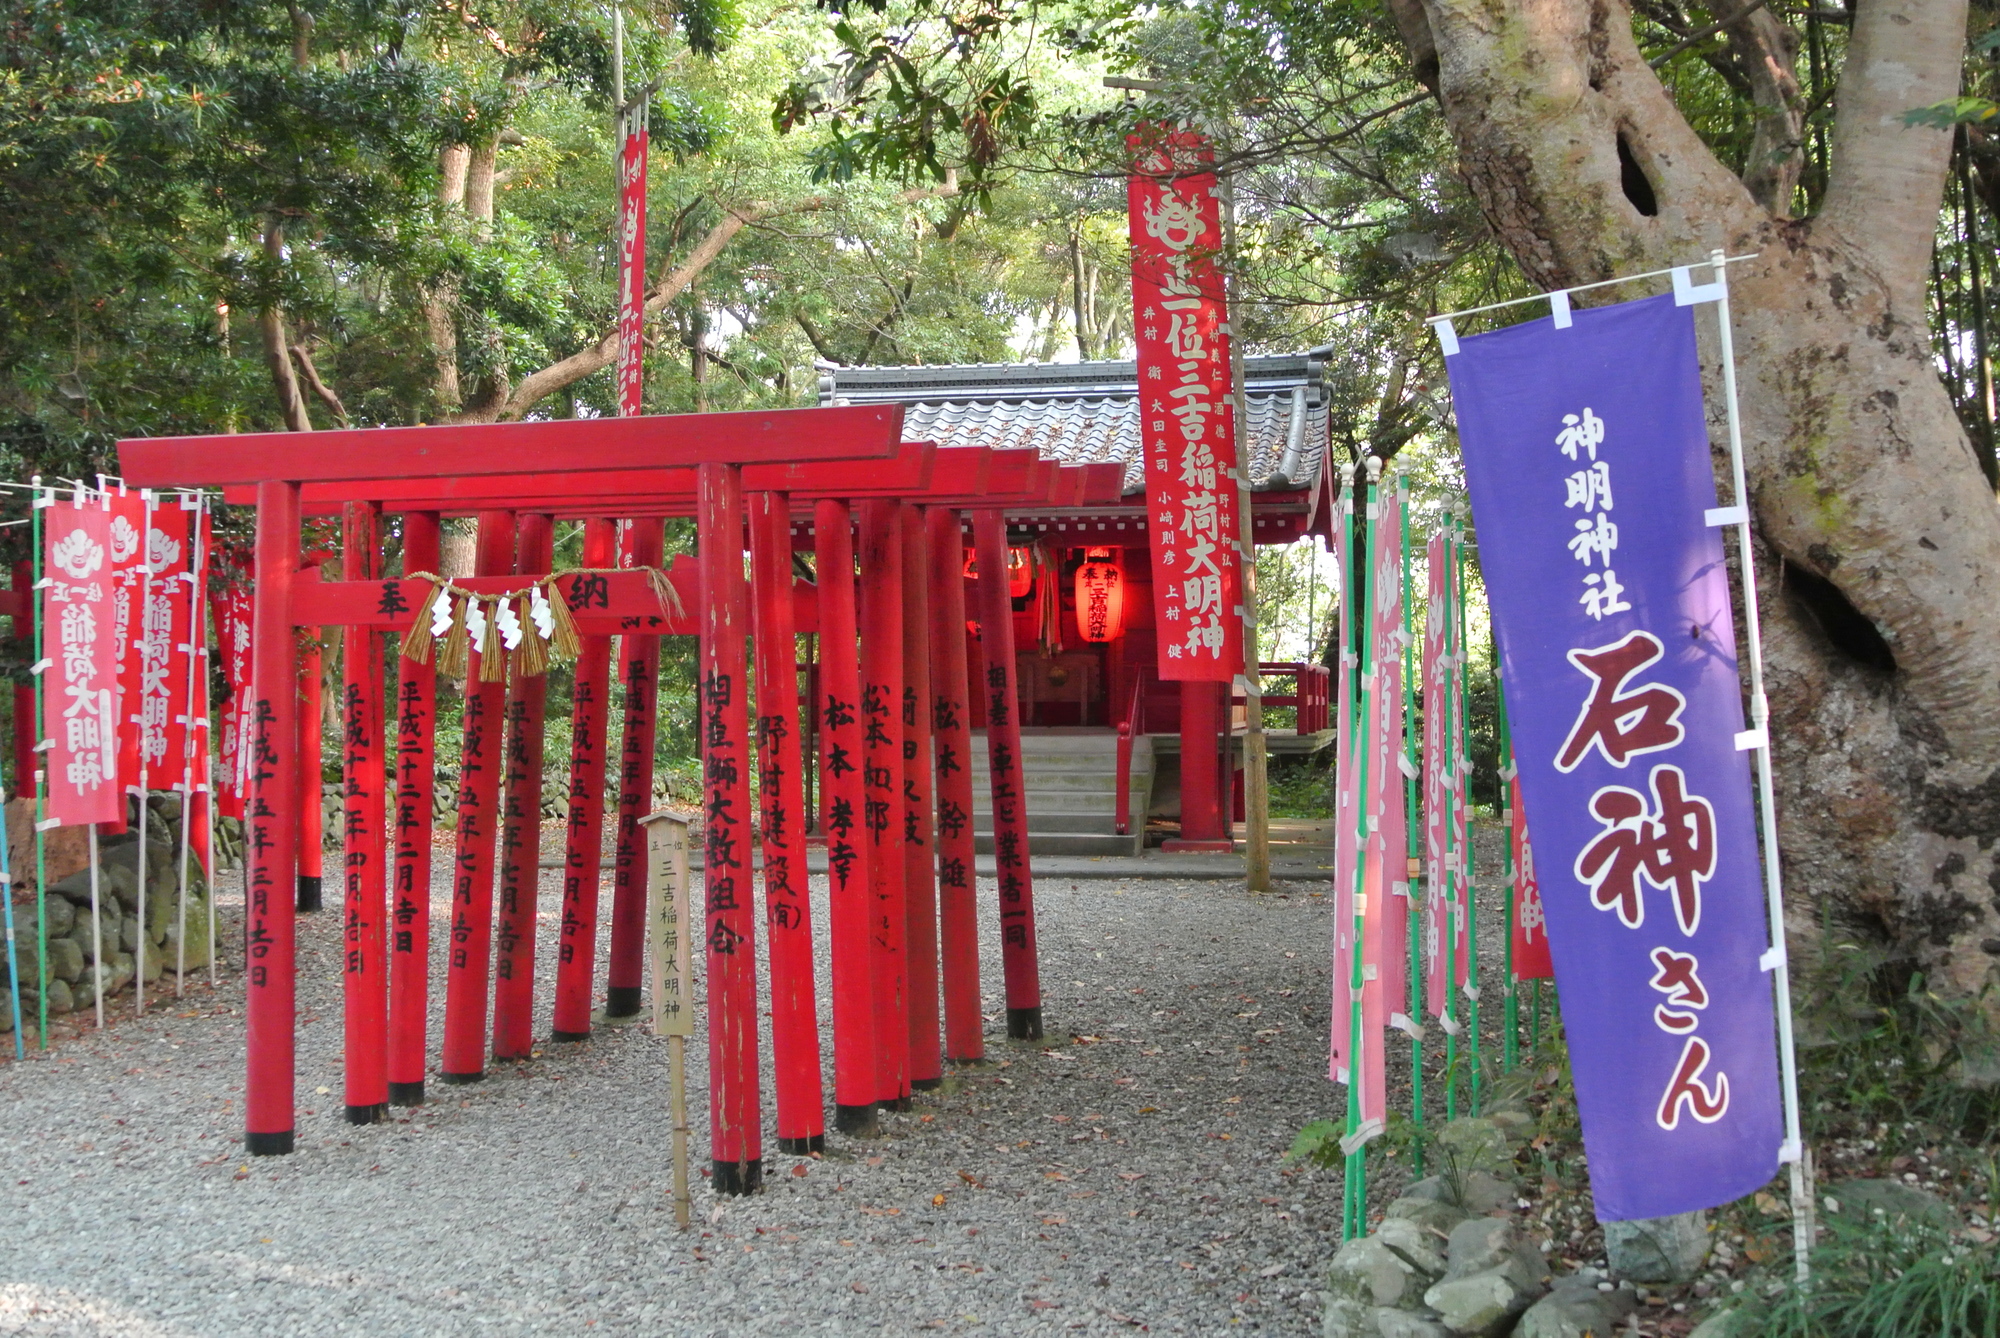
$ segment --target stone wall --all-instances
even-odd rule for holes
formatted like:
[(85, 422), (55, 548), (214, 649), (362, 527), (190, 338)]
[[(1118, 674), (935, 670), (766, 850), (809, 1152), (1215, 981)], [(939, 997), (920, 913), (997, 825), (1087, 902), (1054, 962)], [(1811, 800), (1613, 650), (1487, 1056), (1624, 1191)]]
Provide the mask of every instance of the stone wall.
[[(172, 977), (181, 961), (178, 885), (181, 800), (176, 794), (155, 791), (148, 800), (143, 942), (140, 931), (140, 854), (136, 798), (130, 800), (132, 821), (123, 834), (99, 838), (98, 917), (103, 953), (102, 981), (106, 998), (129, 991), (137, 974), (150, 984)], [(92, 1009), (97, 957), (91, 914), (91, 883), (85, 831), (80, 828), (57, 828), (45, 833), (48, 1011), (52, 1017)], [(39, 1012), (40, 962), (36, 926), (33, 800), (15, 800), (6, 806), (7, 839), (14, 882), (14, 922), (24, 1024), (32, 1030)], [(210, 899), (199, 861), (189, 856), (184, 967), (191, 974), (208, 965)], [(0, 1033), (12, 1030), (12, 1008), (0, 1000)], [(6, 957), (0, 953), (0, 989), (7, 984)]]

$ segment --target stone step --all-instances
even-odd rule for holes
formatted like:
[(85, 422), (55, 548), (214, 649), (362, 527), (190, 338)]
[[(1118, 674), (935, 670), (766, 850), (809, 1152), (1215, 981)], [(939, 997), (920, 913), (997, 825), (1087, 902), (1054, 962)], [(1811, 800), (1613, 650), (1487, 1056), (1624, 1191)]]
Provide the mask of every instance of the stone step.
[[(1143, 833), (1122, 836), (1111, 833), (1047, 832), (1031, 830), (1029, 836), (1029, 852), (1031, 856), (1135, 856), (1142, 853)], [(975, 848), (978, 853), (989, 854), (993, 852), (993, 838), (989, 833), (975, 836)]]

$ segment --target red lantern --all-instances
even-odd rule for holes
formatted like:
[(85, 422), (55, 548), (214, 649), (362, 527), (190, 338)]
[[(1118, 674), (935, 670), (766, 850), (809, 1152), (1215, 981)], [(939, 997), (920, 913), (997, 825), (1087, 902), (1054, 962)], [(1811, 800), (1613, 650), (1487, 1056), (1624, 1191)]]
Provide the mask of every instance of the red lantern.
[(1009, 547), (1008, 552), (1009, 597), (1018, 598), (1028, 595), (1034, 588), (1034, 575), (1031, 549), (1024, 547)]
[(1123, 572), (1109, 548), (1092, 548), (1087, 551), (1085, 563), (1078, 568), (1075, 578), (1076, 617), (1081, 638), (1087, 642), (1108, 642), (1122, 633), (1123, 595)]

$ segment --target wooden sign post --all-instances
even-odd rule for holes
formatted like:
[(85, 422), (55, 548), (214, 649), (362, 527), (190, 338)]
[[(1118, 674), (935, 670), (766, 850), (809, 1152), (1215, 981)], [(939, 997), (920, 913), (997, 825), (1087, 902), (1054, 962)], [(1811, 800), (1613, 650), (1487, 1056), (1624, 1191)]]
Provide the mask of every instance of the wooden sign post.
[(685, 1044), (694, 1031), (691, 949), (687, 930), (689, 907), (688, 815), (662, 809), (638, 820), (646, 830), (648, 853), (648, 921), (650, 925), (650, 968), (654, 1034), (668, 1037), (670, 1051), (670, 1090), (675, 1213), (679, 1227), (688, 1228), (691, 1218), (691, 1196), (688, 1175), (689, 1128), (685, 1082)]

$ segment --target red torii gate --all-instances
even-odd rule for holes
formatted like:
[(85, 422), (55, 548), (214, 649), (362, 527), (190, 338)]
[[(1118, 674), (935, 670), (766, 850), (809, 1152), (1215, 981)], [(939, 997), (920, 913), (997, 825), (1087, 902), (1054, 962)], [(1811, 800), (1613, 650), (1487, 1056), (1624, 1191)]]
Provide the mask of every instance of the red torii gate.
[[(299, 847), (295, 709), (296, 625), (353, 627), (345, 703), (348, 725), (347, 1114), (357, 1124), (424, 1098), (431, 764), (431, 667), (399, 660), (395, 946), (385, 973), (381, 672), (369, 660), (379, 632), (405, 630), (424, 610), (427, 582), (380, 578), (378, 522), (384, 509), (405, 514), (405, 573), (435, 567), (441, 515), (479, 515), (477, 574), (453, 586), (490, 596), (548, 571), (553, 518), (586, 517), (585, 570), (558, 583), (581, 634), (572, 792), (601, 806), (609, 635), (623, 636), (628, 705), (609, 1002), (612, 1015), (637, 1011), (642, 904), (635, 820), (649, 803), (658, 635), (700, 631), (713, 1171), (717, 1190), (747, 1193), (761, 1178), (753, 926), (744, 818), (750, 742), (742, 638), (744, 530), (748, 522), (760, 688), (757, 725), (780, 1149), (805, 1153), (824, 1142), (809, 924), (803, 881), (794, 631), (820, 631), (824, 671), (818, 721), (821, 813), (832, 865), (837, 1127), (867, 1132), (877, 1108), (939, 1081), (939, 951), (944, 959), (945, 1054), (963, 1061), (981, 1056), (969, 775), (960, 506), (975, 509), (1010, 1036), (1036, 1038), (1041, 1029), (1006, 585), (1003, 506), (1093, 503), (1117, 496), (1119, 466), (1055, 466), (1030, 451), (948, 450), (901, 441), (897, 405), (559, 422), (142, 440), (120, 443), (124, 475), (135, 484), (213, 486), (258, 506), (253, 772), (248, 850), (248, 1149), (279, 1154), (293, 1147), (293, 959), (291, 878)], [(499, 793), (501, 716), (511, 723), (493, 1054), (525, 1054), (530, 1035), (542, 679), (476, 684), (469, 670), (442, 1078), (482, 1077)], [(554, 1037), (587, 1037), (601, 814), (574, 802)], [(660, 564), (660, 516), (695, 514), (699, 557), (664, 574), (685, 611), (663, 608), (646, 570), (612, 571), (613, 517), (627, 520), (627, 560), (640, 569)], [(342, 512), (348, 580), (327, 583), (299, 567), (300, 517)], [(819, 587), (790, 588), (793, 507), (811, 506)], [(863, 499), (858, 629), (850, 500)]]

